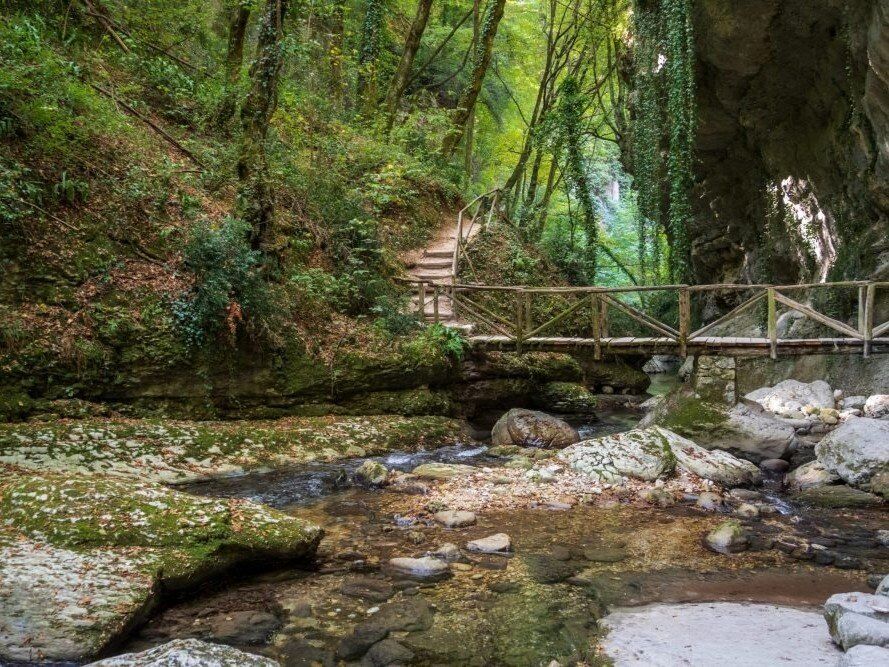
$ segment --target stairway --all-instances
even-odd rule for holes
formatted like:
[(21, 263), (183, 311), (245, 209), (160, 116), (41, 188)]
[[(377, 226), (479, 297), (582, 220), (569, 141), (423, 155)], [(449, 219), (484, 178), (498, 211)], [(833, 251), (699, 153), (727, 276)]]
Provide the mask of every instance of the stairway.
[[(408, 268), (408, 275), (413, 279), (427, 282), (425, 301), (423, 310), (424, 318), (428, 323), (434, 321), (434, 297), (431, 283), (447, 287), (453, 283), (453, 258), (456, 247), (454, 231), (454, 217), (447, 215), (445, 226), (441, 234), (423, 250), (421, 255), (414, 260)], [(438, 310), (439, 322), (447, 326), (462, 329), (466, 334), (471, 332), (471, 325), (458, 321), (454, 314), (452, 301), (442, 288), (438, 302)], [(415, 290), (411, 297), (410, 306), (412, 312), (419, 312), (419, 293)]]

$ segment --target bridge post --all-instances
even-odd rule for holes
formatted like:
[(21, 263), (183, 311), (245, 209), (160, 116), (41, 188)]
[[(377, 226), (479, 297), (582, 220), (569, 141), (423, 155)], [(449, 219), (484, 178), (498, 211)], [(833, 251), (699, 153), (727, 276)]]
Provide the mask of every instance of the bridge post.
[(425, 309), (426, 289), (426, 285), (422, 281), (418, 283), (418, 313), (421, 319), (425, 319)]
[(684, 360), (687, 356), (687, 348), (690, 329), (691, 315), (690, 292), (687, 286), (679, 289), (679, 348), (680, 355)]
[(437, 283), (433, 283), (433, 319), (435, 324), (438, 324), (440, 320), (439, 313), (439, 300), (440, 288)]
[(776, 308), (775, 289), (770, 286), (767, 290), (767, 305), (768, 313), (767, 320), (768, 336), (770, 343), (770, 357), (777, 360), (777, 323)]
[(524, 292), (522, 290), (515, 292), (515, 341), (517, 353), (522, 354), (522, 344), (524, 337), (524, 323), (523, 323), (525, 308)]
[(590, 296), (591, 302), (591, 317), (594, 346), (594, 358), (597, 362), (602, 359), (601, 346), (600, 315), (600, 300), (598, 295), (594, 293)]
[(863, 356), (866, 358), (870, 356), (872, 349), (874, 308), (876, 284), (871, 283), (866, 286), (864, 302), (862, 327), (861, 331), (863, 338)]

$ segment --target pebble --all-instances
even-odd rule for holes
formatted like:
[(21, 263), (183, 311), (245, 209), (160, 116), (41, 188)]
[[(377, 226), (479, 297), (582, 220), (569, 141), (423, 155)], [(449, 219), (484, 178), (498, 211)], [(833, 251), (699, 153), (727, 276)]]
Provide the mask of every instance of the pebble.
[(447, 528), (459, 528), (474, 525), (477, 519), (475, 513), (467, 511), (451, 510), (446, 510), (435, 513), (433, 518), (438, 523)]
[(722, 499), (718, 494), (710, 492), (705, 492), (700, 494), (696, 502), (696, 506), (702, 509), (712, 511), (720, 509), (723, 504)]
[(484, 553), (508, 553), (511, 549), (511, 539), (506, 533), (500, 533), (468, 542), (466, 546), (469, 551)]
[(417, 577), (424, 578), (438, 577), (446, 575), (449, 571), (448, 564), (442, 560), (429, 556), (420, 558), (400, 557), (390, 559), (389, 565), (399, 572)]

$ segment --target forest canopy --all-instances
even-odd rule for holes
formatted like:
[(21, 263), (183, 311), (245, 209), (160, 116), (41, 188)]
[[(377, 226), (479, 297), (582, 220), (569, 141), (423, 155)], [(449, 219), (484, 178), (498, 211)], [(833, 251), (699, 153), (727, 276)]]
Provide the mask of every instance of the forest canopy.
[(394, 281), (403, 253), (426, 242), (467, 200), (501, 187), (502, 222), (510, 226), (515, 259), (530, 262), (526, 280), (584, 285), (647, 284), (687, 278), (689, 201), (694, 123), (693, 43), (687, 0), (299, 0), (39, 0), (4, 2), (0, 82), (0, 214), (8, 262), (22, 250), (34, 263), (17, 267), (24, 285), (34, 286), (36, 267), (65, 276), (49, 300), (69, 303), (80, 285), (116, 271), (125, 255), (144, 261), (167, 292), (153, 302), (188, 346), (243, 332), (275, 337), (283, 320), (310, 320), (320, 313), (369, 318), (391, 332), (405, 329), (404, 292)]

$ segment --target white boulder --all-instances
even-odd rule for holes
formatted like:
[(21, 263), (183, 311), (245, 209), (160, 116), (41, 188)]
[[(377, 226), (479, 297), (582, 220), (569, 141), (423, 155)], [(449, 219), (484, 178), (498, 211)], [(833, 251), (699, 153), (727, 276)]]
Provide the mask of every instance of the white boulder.
[(883, 478), (889, 474), (889, 421), (863, 418), (857, 418), (846, 421), (822, 439), (815, 447), (815, 452), (819, 462), (828, 470), (835, 473), (848, 483), (854, 485), (866, 484), (876, 477)]
[(865, 416), (876, 419), (880, 419), (889, 418), (889, 394), (877, 394), (869, 397), (866, 401), (863, 408)]
[(85, 667), (251, 667), (278, 667), (280, 663), (265, 657), (244, 652), (229, 646), (214, 644), (194, 639), (178, 639), (142, 652), (125, 654), (91, 663)]
[(744, 398), (757, 402), (765, 409), (775, 414), (786, 417), (797, 418), (802, 416), (804, 407), (809, 406), (834, 409), (835, 405), (834, 393), (831, 388), (826, 382), (819, 380), (809, 383), (805, 383), (791, 379), (780, 382), (772, 388), (767, 387), (761, 388), (747, 394)]

